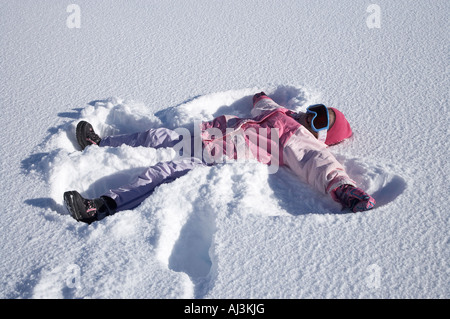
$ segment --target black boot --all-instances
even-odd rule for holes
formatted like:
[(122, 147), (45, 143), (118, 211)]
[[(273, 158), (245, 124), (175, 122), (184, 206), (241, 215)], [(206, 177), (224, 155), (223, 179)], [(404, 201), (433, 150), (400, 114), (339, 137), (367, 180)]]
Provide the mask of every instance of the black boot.
[(64, 199), (66, 206), (70, 213), (72, 217), (78, 221), (84, 222), (90, 224), (94, 221), (102, 219), (106, 216), (114, 214), (116, 208), (116, 204), (114, 200), (108, 197), (104, 196), (94, 199), (86, 199), (81, 196), (77, 191), (69, 191), (64, 193)]
[(76, 129), (76, 136), (78, 144), (80, 145), (83, 151), (85, 147), (89, 145), (97, 145), (100, 143), (101, 139), (94, 131), (92, 125), (89, 123), (85, 121), (80, 121), (77, 126)]

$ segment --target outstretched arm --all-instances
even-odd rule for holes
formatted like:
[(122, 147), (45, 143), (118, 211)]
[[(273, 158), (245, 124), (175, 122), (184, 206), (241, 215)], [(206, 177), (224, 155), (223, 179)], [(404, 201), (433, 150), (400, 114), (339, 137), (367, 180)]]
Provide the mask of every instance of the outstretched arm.
[(280, 105), (275, 102), (263, 92), (262, 92), (255, 94), (253, 97), (253, 109), (251, 110), (251, 114), (254, 118), (258, 116), (265, 111), (272, 110), (281, 107)]
[(300, 127), (294, 135), (293, 135), (285, 146), (283, 152), (283, 163), (287, 166), (301, 179), (323, 194), (327, 194), (341, 185), (347, 184), (355, 186), (355, 184), (347, 174), (343, 167), (326, 147), (326, 145), (320, 142), (304, 127)]
[(322, 193), (329, 194), (336, 201), (342, 204), (344, 208), (349, 208), (354, 212), (365, 211), (373, 208), (375, 204), (375, 200), (361, 189), (357, 188), (353, 180), (349, 177), (344, 168), (327, 148), (324, 144), (316, 139), (302, 126), (289, 141), (285, 147), (283, 153), (283, 162), (287, 166), (301, 179)]

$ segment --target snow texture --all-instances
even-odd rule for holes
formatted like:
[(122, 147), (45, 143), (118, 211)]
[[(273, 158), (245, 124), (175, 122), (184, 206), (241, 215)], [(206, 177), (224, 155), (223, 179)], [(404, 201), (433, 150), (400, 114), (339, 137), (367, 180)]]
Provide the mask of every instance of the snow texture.
[[(310, 1), (75, 1), (80, 14), (79, 27), (72, 28), (74, 12), (65, 1), (0, 1), (1, 142), (0, 298), (449, 298), (449, 221), (446, 202), (449, 195), (449, 76), (449, 1), (376, 1), (381, 25), (372, 29), (369, 19), (376, 13), (367, 1), (353, 0), (320, 2)], [(378, 201), (376, 210), (355, 214), (342, 211), (337, 203), (298, 180), (285, 167), (271, 175), (265, 165), (252, 162), (229, 162), (211, 167), (199, 167), (171, 183), (162, 185), (136, 209), (121, 212), (90, 225), (74, 221), (63, 205), (62, 193), (72, 189), (92, 198), (125, 183), (151, 165), (174, 157), (172, 149), (89, 147), (81, 152), (74, 134), (77, 121), (88, 120), (101, 136), (134, 132), (157, 127), (190, 127), (195, 120), (209, 120), (223, 114), (250, 116), (252, 95), (262, 90), (284, 107), (304, 111), (308, 105), (319, 102), (342, 110), (352, 125), (354, 137), (331, 149), (353, 179)]]

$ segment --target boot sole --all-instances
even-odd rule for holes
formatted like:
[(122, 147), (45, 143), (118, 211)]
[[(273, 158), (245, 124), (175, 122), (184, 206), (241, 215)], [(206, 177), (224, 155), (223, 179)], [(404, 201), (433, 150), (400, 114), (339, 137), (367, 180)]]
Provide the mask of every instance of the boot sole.
[(88, 122), (84, 121), (82, 121), (78, 123), (76, 129), (76, 135), (77, 141), (83, 151), (88, 144), (86, 140), (86, 136), (82, 133), (86, 131), (86, 127), (89, 126), (91, 126)]
[(66, 207), (73, 218), (77, 220), (77, 221), (81, 221), (82, 217), (79, 211), (81, 207), (82, 203), (81, 195), (79, 195), (79, 193), (75, 191), (69, 191), (64, 193), (64, 200)]

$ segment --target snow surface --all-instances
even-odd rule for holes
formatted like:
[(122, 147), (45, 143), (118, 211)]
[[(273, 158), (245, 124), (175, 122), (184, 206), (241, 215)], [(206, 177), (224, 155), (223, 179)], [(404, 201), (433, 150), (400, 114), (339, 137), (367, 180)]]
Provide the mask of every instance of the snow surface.
[[(105, 1), (73, 1), (80, 7), (80, 28), (69, 28), (65, 22), (71, 14), (66, 1), (0, 1), (1, 142), (0, 298), (449, 298), (449, 216), (447, 207), (449, 162), (449, 1), (376, 0), (380, 10), (381, 28), (369, 28), (366, 22), (372, 11), (366, 11), (371, 2), (355, 0), (326, 1)], [(162, 185), (136, 209), (122, 212), (90, 225), (74, 222), (62, 204), (62, 192), (74, 189), (89, 197), (99, 196), (109, 188), (121, 185), (148, 166), (174, 156), (173, 150), (123, 147), (115, 148), (89, 147), (81, 153), (74, 137), (75, 124), (81, 119), (89, 120), (101, 135), (133, 132), (153, 127), (175, 128), (222, 114), (249, 115), (252, 95), (262, 89), (285, 107), (303, 111), (310, 103), (321, 102), (341, 109), (352, 123), (353, 138), (331, 149), (354, 179), (378, 200), (378, 209), (358, 214), (341, 213), (339, 205), (293, 177), (286, 168), (269, 175), (267, 166), (257, 163), (231, 163), (196, 169), (172, 183)]]

